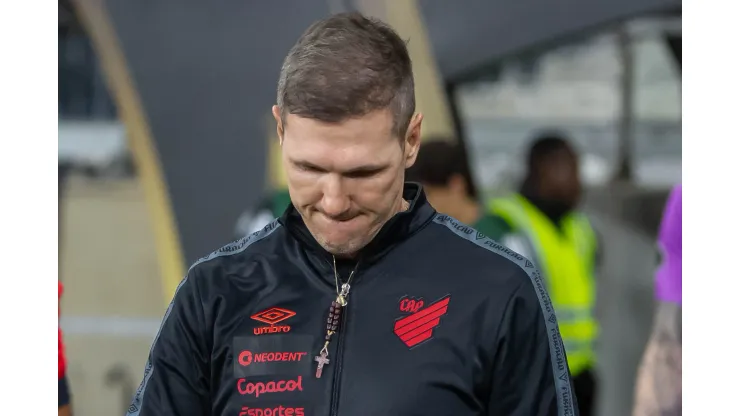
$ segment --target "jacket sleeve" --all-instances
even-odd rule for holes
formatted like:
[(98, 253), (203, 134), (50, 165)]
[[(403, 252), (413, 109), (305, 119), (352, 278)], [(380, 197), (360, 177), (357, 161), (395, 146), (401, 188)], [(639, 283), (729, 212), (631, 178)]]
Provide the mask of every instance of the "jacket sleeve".
[(509, 299), (498, 333), (492, 380), (492, 391), (489, 404), (489, 414), (503, 416), (577, 416), (578, 412), (562, 341), (548, 296), (538, 272), (533, 271), (530, 277), (522, 276), (524, 281)]
[(196, 286), (195, 271), (191, 270), (179, 285), (162, 321), (160, 328), (153, 342), (145, 369), (144, 377), (128, 409), (127, 416), (201, 416), (210, 414), (209, 385), (209, 363), (210, 357), (206, 343), (207, 338), (203, 308)]

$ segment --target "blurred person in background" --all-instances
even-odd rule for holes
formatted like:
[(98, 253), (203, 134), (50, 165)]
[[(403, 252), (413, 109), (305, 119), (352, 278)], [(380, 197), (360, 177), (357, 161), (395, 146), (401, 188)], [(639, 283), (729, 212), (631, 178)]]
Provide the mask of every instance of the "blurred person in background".
[(437, 211), (449, 215), (465, 224), (470, 225), (478, 231), (489, 237), (499, 236), (506, 225), (500, 218), (488, 214), (485, 208), (477, 199), (474, 193), (467, 163), (467, 158), (462, 147), (458, 145), (456, 141), (439, 138), (427, 138), (422, 144), (415, 164), (406, 171), (406, 180), (420, 183), (423, 187), (429, 202)]
[(239, 218), (235, 227), (235, 233), (237, 239), (251, 234), (260, 230), (275, 219), (281, 215), (290, 204), (290, 196), (287, 189), (278, 189), (270, 192), (263, 198), (255, 208), (246, 210)]
[(493, 232), (491, 236), (513, 250), (533, 260), (540, 270), (549, 291), (565, 346), (581, 416), (593, 415), (597, 386), (594, 345), (598, 332), (598, 324), (594, 316), (595, 298), (595, 269), (598, 258), (598, 243), (596, 234), (585, 216), (577, 211), (582, 192), (579, 170), (578, 155), (563, 135), (555, 132), (539, 134), (528, 151), (526, 175), (518, 193), (492, 201), (489, 207), (490, 213), (498, 217), (493, 223), (505, 226)]
[[(61, 327), (58, 330), (58, 416), (70, 416), (71, 414), (70, 392), (66, 375), (66, 359), (64, 351)], [(63, 286), (61, 282), (58, 282), (58, 298), (60, 303), (63, 290)]]
[(682, 409), (682, 188), (679, 184), (672, 191), (668, 198), (661, 223), (658, 240), (659, 249), (662, 256), (662, 263), (656, 274), (655, 295), (658, 303), (651, 336), (646, 347), (637, 378), (633, 416), (668, 415), (681, 415)]

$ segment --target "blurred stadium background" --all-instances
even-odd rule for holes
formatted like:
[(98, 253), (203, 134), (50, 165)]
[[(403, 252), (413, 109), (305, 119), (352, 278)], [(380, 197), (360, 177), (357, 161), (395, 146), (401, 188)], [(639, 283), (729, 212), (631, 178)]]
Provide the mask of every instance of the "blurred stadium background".
[(281, 61), (294, 41), (311, 22), (331, 12), (356, 10), (383, 18), (408, 39), (416, 74), (419, 107), (425, 114), (425, 136), (445, 134), (459, 136), (468, 153), (471, 171), (482, 197), (507, 191), (521, 174), (522, 151), (536, 129), (554, 127), (568, 132), (582, 153), (583, 173), (588, 190), (585, 208), (606, 240), (605, 270), (600, 277), (598, 313), (603, 323), (599, 372), (604, 385), (599, 401), (599, 415), (624, 416), (631, 407), (634, 375), (652, 318), (652, 274), (656, 264), (655, 235), (664, 200), (671, 185), (681, 181), (681, 2), (672, 0), (525, 0), (492, 2), (483, 0), (300, 0), (228, 2), (115, 0), (59, 0), (59, 94), (60, 278), (67, 288), (62, 303), (62, 327), (66, 334), (75, 415), (123, 414), (143, 372), (146, 354), (167, 303), (187, 264), (234, 238), (238, 216), (254, 207), (268, 190), (283, 186), (274, 150), (273, 125), (269, 115)]

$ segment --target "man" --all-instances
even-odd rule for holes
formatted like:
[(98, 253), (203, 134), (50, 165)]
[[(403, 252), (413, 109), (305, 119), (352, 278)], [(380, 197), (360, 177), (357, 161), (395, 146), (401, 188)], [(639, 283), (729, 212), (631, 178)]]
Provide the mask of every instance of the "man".
[(527, 160), (527, 172), (519, 193), (506, 198), (494, 200), (491, 206), (492, 213), (498, 216), (508, 227), (490, 236), (515, 251), (533, 260), (542, 273), (556, 310), (560, 329), (566, 347), (567, 357), (581, 415), (589, 415), (593, 413), (597, 384), (594, 369), (595, 360), (594, 343), (599, 329), (594, 315), (595, 297), (594, 270), (597, 262), (598, 248), (597, 238), (587, 218), (576, 211), (581, 195), (577, 154), (565, 139), (558, 133), (544, 133), (535, 140), (530, 149)]
[[(58, 330), (58, 416), (70, 416), (71, 414), (70, 393), (66, 373), (66, 360), (64, 352), (64, 345), (62, 339), (62, 332), (60, 327)], [(63, 289), (62, 283), (58, 281), (58, 299), (61, 300)]]
[(143, 381), (129, 409), (129, 415), (273, 415), (571, 415), (577, 414), (562, 344), (548, 296), (534, 267), (526, 260), (431, 207), (418, 185), (404, 184), (404, 169), (413, 165), (419, 149), (422, 115), (415, 113), (414, 82), (406, 44), (384, 23), (355, 14), (339, 14), (314, 23), (290, 50), (279, 76), (277, 104), (273, 109), (292, 204), (279, 219), (258, 232), (229, 245), (195, 263), (179, 287), (152, 347)]
[(451, 140), (445, 140), (434, 138), (429, 138), (421, 145), (416, 162), (406, 173), (406, 180), (422, 183), (428, 201), (437, 211), (450, 215), (465, 224), (470, 224), (478, 231), (491, 238), (499, 237), (504, 229), (508, 229), (508, 225), (498, 217), (490, 215), (477, 199), (473, 189), (472, 182), (467, 165), (467, 159), (462, 148)]
[(682, 318), (682, 188), (679, 184), (672, 191), (667, 202), (660, 229), (658, 242), (664, 260), (656, 275), (656, 296), (658, 303), (652, 334), (644, 354), (636, 385), (634, 416), (661, 415), (681, 415), (682, 407), (682, 332), (681, 328)]

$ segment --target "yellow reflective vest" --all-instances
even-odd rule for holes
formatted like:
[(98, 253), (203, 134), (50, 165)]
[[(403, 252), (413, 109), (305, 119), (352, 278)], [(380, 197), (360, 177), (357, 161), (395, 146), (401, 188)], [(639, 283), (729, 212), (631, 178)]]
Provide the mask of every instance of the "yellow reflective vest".
[(581, 214), (571, 214), (564, 218), (559, 228), (537, 208), (521, 195), (516, 194), (507, 198), (493, 200), (490, 205), (490, 212), (504, 219), (516, 232), (523, 235), (532, 249), (533, 261), (539, 269), (547, 286), (556, 315), (566, 351), (570, 371), (573, 376), (593, 366), (595, 359), (594, 342), (598, 334), (598, 325), (594, 317), (595, 293), (594, 267), (597, 245), (595, 235), (587, 218)]

